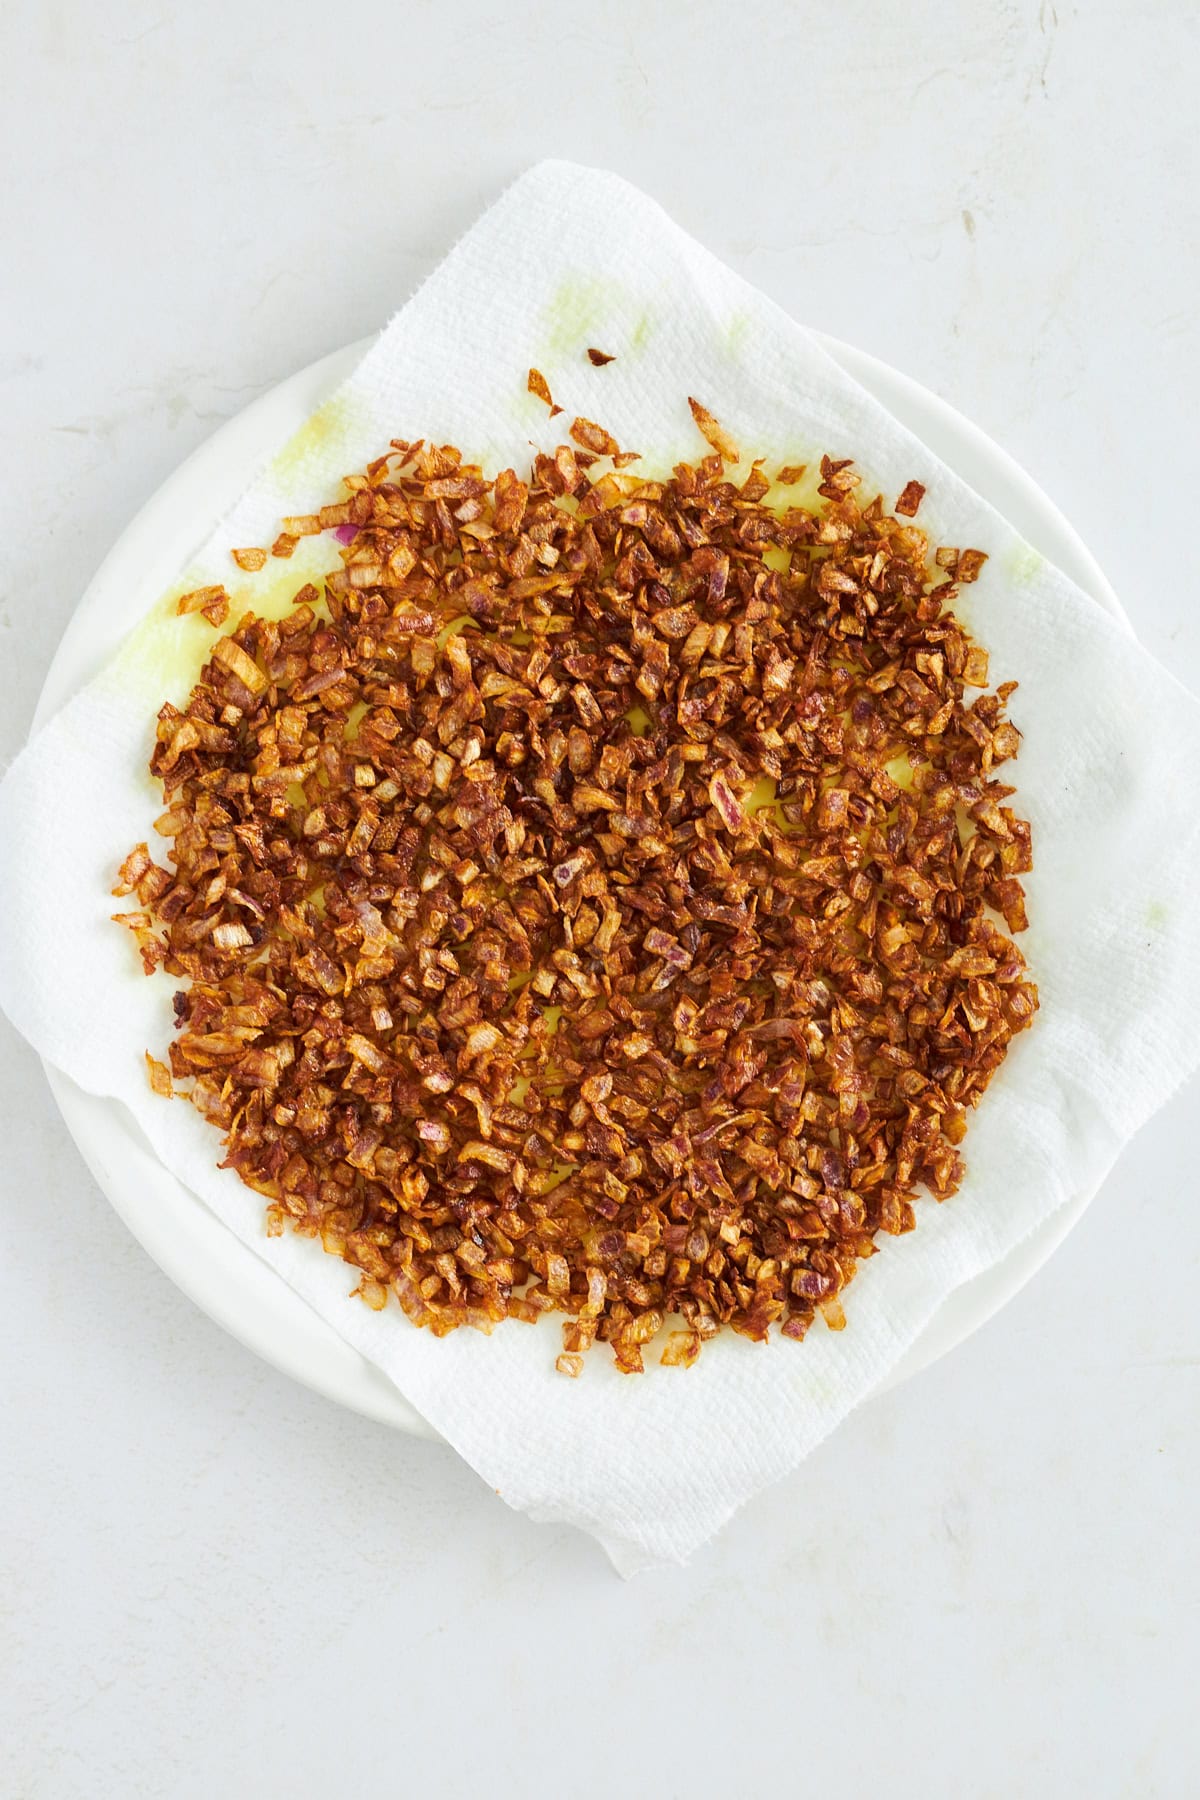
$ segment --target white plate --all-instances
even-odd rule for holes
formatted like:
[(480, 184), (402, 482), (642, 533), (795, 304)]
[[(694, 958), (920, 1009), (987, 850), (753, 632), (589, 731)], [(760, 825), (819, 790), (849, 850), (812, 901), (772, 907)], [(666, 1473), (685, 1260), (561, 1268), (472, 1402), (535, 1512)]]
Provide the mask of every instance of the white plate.
[[(84, 1093), (60, 1072), (47, 1066), (47, 1076), (69, 1130), (112, 1205), (154, 1260), (208, 1315), (263, 1358), (315, 1390), (370, 1417), (418, 1434), (434, 1434), (385, 1376), (353, 1349), (158, 1161), (122, 1105)], [(35, 716), (35, 729), (87, 681), (172, 579), (269, 456), (346, 377), (367, 346), (360, 343), (326, 357), (284, 381), (218, 430), (157, 492), (122, 535), (81, 599), (49, 671)], [(1016, 525), (1021, 534), (1115, 615), (1125, 617), (1115, 595), (1077, 534), (1027, 474), (986, 436), (936, 396), (866, 354), (826, 338), (825, 346), (848, 371)], [(1003, 1261), (952, 1294), (885, 1384), (892, 1386), (953, 1348), (1009, 1300), (1058, 1245), (1092, 1198), (1091, 1190), (1073, 1198)]]

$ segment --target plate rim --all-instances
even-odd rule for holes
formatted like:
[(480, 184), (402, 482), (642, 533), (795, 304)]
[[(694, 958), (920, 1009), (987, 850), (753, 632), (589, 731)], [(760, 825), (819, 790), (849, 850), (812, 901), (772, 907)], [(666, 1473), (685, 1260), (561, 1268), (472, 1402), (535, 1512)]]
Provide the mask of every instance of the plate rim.
[[(416, 1436), (439, 1436), (384, 1373), (352, 1347), (159, 1161), (124, 1106), (114, 1100), (85, 1093), (61, 1071), (42, 1060), (48, 1082), (68, 1131), (109, 1203), (155, 1263), (206, 1315), (255, 1354), (301, 1384), (358, 1413)], [(124, 622), (95, 655), (96, 615), (128, 562), (138, 589), (166, 586), (180, 563), (172, 532), (170, 558), (161, 582), (146, 571), (161, 519), (220, 482), (233, 441), (262, 436), (263, 446), (252, 463), (244, 451), (229, 458), (241, 471), (238, 487), (210, 514), (216, 523), (275, 443), (285, 435), (274, 422), (286, 412), (298, 425), (354, 367), (373, 338), (330, 352), (280, 380), (223, 423), (168, 475), (125, 527), (85, 588), (59, 640), (35, 707), (31, 735), (87, 680), (129, 628)], [(1009, 490), (1003, 512), (1020, 514), (1022, 535), (1065, 570), (1102, 606), (1133, 631), (1119, 600), (1082, 538), (1033, 477), (983, 430), (932, 390), (873, 355), (818, 332), (811, 333), (840, 366), (893, 411), (931, 418), (959, 452), (943, 459), (982, 493)], [(1100, 1188), (1098, 1183), (1072, 1197), (993, 1267), (954, 1289), (876, 1391), (884, 1393), (950, 1352), (1006, 1305), (1059, 1246)], [(203, 1272), (214, 1259), (236, 1271), (228, 1286)]]

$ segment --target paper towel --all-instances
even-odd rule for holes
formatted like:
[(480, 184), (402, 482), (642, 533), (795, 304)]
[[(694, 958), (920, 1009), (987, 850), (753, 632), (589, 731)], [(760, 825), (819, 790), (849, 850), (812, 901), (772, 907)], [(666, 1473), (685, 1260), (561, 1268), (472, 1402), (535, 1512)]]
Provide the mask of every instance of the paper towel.
[[(352, 1344), (369, 1357), (512, 1506), (594, 1532), (623, 1571), (686, 1557), (752, 1494), (795, 1467), (884, 1378), (952, 1289), (996, 1262), (1069, 1197), (1099, 1180), (1124, 1142), (1198, 1062), (1200, 959), (1191, 917), (1200, 869), (1200, 820), (1193, 797), (1200, 760), (1200, 706), (1112, 620), (847, 376), (801, 327), (678, 230), (652, 201), (616, 177), (556, 162), (533, 169), (490, 210), (390, 324), (343, 387), (272, 460), (115, 659), (34, 738), (0, 785), (0, 1002), (33, 1046), (85, 1088), (127, 1104), (163, 1161)], [(326, 540), (306, 540), (294, 560), (242, 578), (229, 560), (230, 547), (272, 542), (280, 518), (338, 497), (340, 480), (400, 436), (452, 441), (489, 466), (521, 465), (562, 435), (524, 384), (529, 366), (542, 368), (565, 412), (597, 418), (652, 469), (703, 453), (686, 401), (697, 394), (746, 450), (784, 463), (848, 455), (887, 496), (915, 477), (928, 488), (920, 519), (936, 541), (983, 548), (991, 559), (958, 608), (991, 655), (992, 680), (1020, 680), (1010, 711), (1023, 733), (1017, 807), (1034, 825), (1035, 870), (1027, 883), (1031, 927), (1022, 942), (1043, 1003), (970, 1122), (963, 1189), (946, 1204), (922, 1203), (915, 1234), (886, 1242), (845, 1296), (849, 1329), (761, 1347), (727, 1334), (707, 1346), (696, 1368), (618, 1377), (599, 1346), (577, 1383), (556, 1375), (557, 1324), (431, 1339), (391, 1308), (378, 1316), (347, 1297), (355, 1274), (307, 1240), (265, 1238), (261, 1199), (217, 1167), (218, 1139), (190, 1107), (151, 1096), (142, 1051), (162, 1053), (170, 1035), (169, 977), (141, 978), (128, 936), (109, 923), (114, 868), (159, 810), (145, 767), (158, 704), (185, 695), (209, 636), (201, 619), (176, 619), (172, 600), (187, 587), (225, 581), (239, 608), (277, 608), (309, 573), (334, 565)], [(588, 345), (616, 356), (594, 369)]]

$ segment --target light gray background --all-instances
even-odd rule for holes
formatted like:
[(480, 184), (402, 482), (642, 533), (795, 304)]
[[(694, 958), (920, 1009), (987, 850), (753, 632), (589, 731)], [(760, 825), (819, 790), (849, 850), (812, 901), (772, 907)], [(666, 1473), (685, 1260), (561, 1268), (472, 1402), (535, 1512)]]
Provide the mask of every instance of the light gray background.
[[(691, 1567), (620, 1584), (592, 1543), (515, 1517), (448, 1450), (392, 1435), (300, 1390), (220, 1334), (158, 1273), (106, 1205), (61, 1126), (35, 1059), (0, 1020), (3, 1141), (0, 1284), (0, 1794), (18, 1797), (441, 1795), (706, 1796), (822, 1792), (851, 1796), (1186, 1796), (1197, 1792), (1199, 1257), (1195, 1082), (1140, 1136), (1066, 1246), (1012, 1306), (948, 1361), (854, 1417), (798, 1476), (753, 1504)], [(1200, 155), (1194, 123), (1200, 39), (1194, 0), (948, 0), (943, 4), (439, 4), (8, 0), (0, 30), (0, 755), (20, 746), (57, 640), (90, 573), (134, 510), (214, 426), (293, 368), (378, 326), (505, 182), (544, 153), (609, 165), (648, 187), (686, 227), (800, 317), (880, 355), (950, 398), (1024, 461), (1073, 519), (1113, 580), (1145, 642), (1200, 691), (1196, 542)]]

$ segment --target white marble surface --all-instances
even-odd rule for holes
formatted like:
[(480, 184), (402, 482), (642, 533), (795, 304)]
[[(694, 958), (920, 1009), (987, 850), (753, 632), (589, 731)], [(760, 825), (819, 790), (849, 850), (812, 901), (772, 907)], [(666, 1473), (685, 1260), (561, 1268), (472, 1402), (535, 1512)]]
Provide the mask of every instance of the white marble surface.
[[(1194, 1492), (1200, 1468), (1200, 1250), (1193, 1137), (1200, 1083), (1181, 1091), (1125, 1155), (1081, 1226), (1020, 1299), (946, 1363), (858, 1414), (797, 1477), (754, 1503), (691, 1567), (620, 1584), (590, 1542), (513, 1517), (449, 1452), (344, 1415), (253, 1360), (170, 1287), (110, 1212), (60, 1125), (37, 1063), (0, 1021), (5, 1122), (0, 1297), (7, 1372), (0, 1399), (0, 1792), (16, 1798), (390, 1794), (713, 1796), (778, 1789), (895, 1797), (1191, 1796), (1200, 1742), (1193, 1692), (1200, 1633)], [(504, 181), (547, 152), (607, 164), (639, 180), (717, 251), (802, 317), (882, 356), (954, 400), (1028, 464), (1096, 550), (1146, 642), (1200, 691), (1200, 620), (1194, 575), (1200, 159), (1192, 117), (1200, 41), (1194, 0), (953, 0), (814, 6), (471, 4), (123, 0), (9, 0), (0, 17), (0, 467), (0, 756), (21, 744), (54, 645), (89, 574), (135, 508), (212, 427), (286, 372), (379, 324)]]

